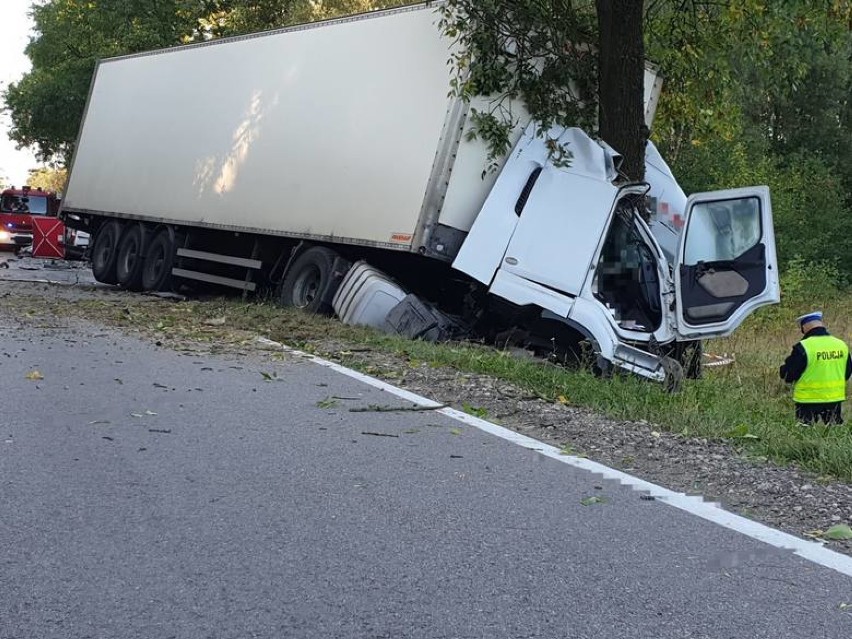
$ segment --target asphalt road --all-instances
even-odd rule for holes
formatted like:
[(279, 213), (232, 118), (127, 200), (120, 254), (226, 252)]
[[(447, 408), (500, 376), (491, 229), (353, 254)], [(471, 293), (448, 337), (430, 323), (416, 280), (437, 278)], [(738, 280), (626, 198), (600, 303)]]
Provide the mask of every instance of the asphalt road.
[(852, 636), (852, 578), (642, 496), (638, 492), (432, 412), (350, 411), (407, 404), (390, 394), (296, 357), (218, 356), (172, 352), (96, 326), (22, 323), (4, 314), (0, 300), (0, 639), (144, 638), (560, 638), (835, 638)]

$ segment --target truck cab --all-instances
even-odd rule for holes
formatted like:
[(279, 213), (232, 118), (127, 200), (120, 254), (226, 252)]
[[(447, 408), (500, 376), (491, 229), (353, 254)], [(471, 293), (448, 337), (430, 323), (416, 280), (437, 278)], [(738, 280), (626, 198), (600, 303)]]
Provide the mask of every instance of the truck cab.
[(33, 236), (33, 216), (49, 216), (56, 217), (59, 209), (59, 199), (55, 193), (28, 186), (24, 186), (20, 188), (11, 187), (3, 190), (0, 194), (0, 249), (12, 250), (17, 251), (32, 244)]
[[(769, 189), (762, 186), (698, 194), (685, 198), (674, 180), (649, 170), (653, 183), (620, 185), (617, 181), (618, 153), (575, 128), (549, 134), (574, 155), (569, 166), (553, 166), (547, 142), (532, 125), (514, 148), (452, 266), (488, 286), (488, 292), (521, 308), (541, 309), (541, 319), (563, 324), (590, 343), (603, 367), (616, 367), (662, 382), (671, 374), (673, 363), (667, 354), (680, 344), (731, 334), (755, 308), (780, 301), (780, 295)], [(672, 241), (671, 227), (663, 226), (670, 249), (665, 251), (646, 220), (650, 203), (669, 199), (682, 211), (677, 214), (683, 225)]]

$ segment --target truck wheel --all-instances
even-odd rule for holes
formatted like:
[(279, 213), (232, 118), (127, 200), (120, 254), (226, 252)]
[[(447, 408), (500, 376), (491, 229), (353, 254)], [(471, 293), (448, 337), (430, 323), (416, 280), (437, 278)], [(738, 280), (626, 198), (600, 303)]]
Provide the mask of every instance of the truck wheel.
[(115, 285), (118, 281), (116, 273), (117, 250), (122, 229), (122, 223), (114, 220), (101, 226), (96, 237), (92, 251), (92, 270), (96, 281)]
[(682, 390), (684, 375), (684, 371), (682, 365), (677, 360), (664, 355), (661, 359), (662, 366), (665, 374), (663, 382), (665, 391), (672, 394), (677, 394)]
[(312, 313), (331, 314), (333, 310), (327, 300), (330, 287), (334, 285), (333, 268), (337, 255), (334, 251), (324, 247), (313, 247), (301, 254), (292, 264), (281, 283), (278, 293), (278, 302), (285, 307), (296, 307)]
[(670, 349), (667, 355), (677, 360), (683, 368), (684, 374), (687, 379), (701, 379), (703, 371), (703, 343), (700, 341), (687, 341), (683, 342), (675, 342)]
[(147, 229), (141, 224), (131, 224), (125, 229), (117, 248), (116, 275), (118, 283), (129, 290), (138, 291), (142, 289), (142, 276), (144, 261), (147, 236)]
[(163, 228), (151, 239), (146, 248), (141, 277), (141, 286), (144, 291), (162, 291), (170, 288), (172, 280), (172, 269), (176, 253), (177, 239), (171, 229)]

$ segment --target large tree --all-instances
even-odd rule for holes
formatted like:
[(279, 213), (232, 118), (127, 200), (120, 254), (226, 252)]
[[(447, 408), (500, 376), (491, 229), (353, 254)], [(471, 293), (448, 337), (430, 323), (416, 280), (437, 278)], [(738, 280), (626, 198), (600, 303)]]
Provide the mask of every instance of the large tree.
[[(514, 101), (521, 100), (544, 134), (553, 126), (579, 126), (599, 134), (624, 155), (623, 171), (627, 179), (639, 181), (644, 178), (644, 150), (647, 132), (644, 122), (643, 96), (644, 58), (643, 27), (643, 0), (449, 0), (444, 8), (443, 29), (459, 45), (454, 60), (457, 71), (454, 87), (457, 94), (469, 101), (478, 96), (491, 96), (490, 107), (472, 112), (477, 134), (488, 143), (493, 159), (505, 152), (514, 114), (506, 106)], [(554, 152), (560, 156), (571, 149), (554, 148)]]

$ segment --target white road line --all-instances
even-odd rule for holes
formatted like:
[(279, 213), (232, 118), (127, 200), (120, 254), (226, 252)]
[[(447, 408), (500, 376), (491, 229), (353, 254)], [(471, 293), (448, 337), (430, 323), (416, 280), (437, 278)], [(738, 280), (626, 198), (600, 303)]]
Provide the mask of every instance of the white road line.
[[(436, 412), (561, 462), (619, 482), (636, 490), (645, 492), (659, 501), (691, 514), (775, 547), (788, 550), (805, 559), (843, 574), (852, 577), (852, 557), (830, 550), (818, 542), (808, 541), (727, 511), (718, 504), (704, 501), (701, 496), (692, 496), (673, 491), (594, 461), (561, 453), (556, 447), (452, 408), (442, 408)], [(290, 348), (283, 344), (264, 338), (258, 338), (259, 343), (272, 347), (278, 348), (392, 394), (402, 399), (424, 407), (439, 408), (442, 404), (375, 378), (313, 355)]]

